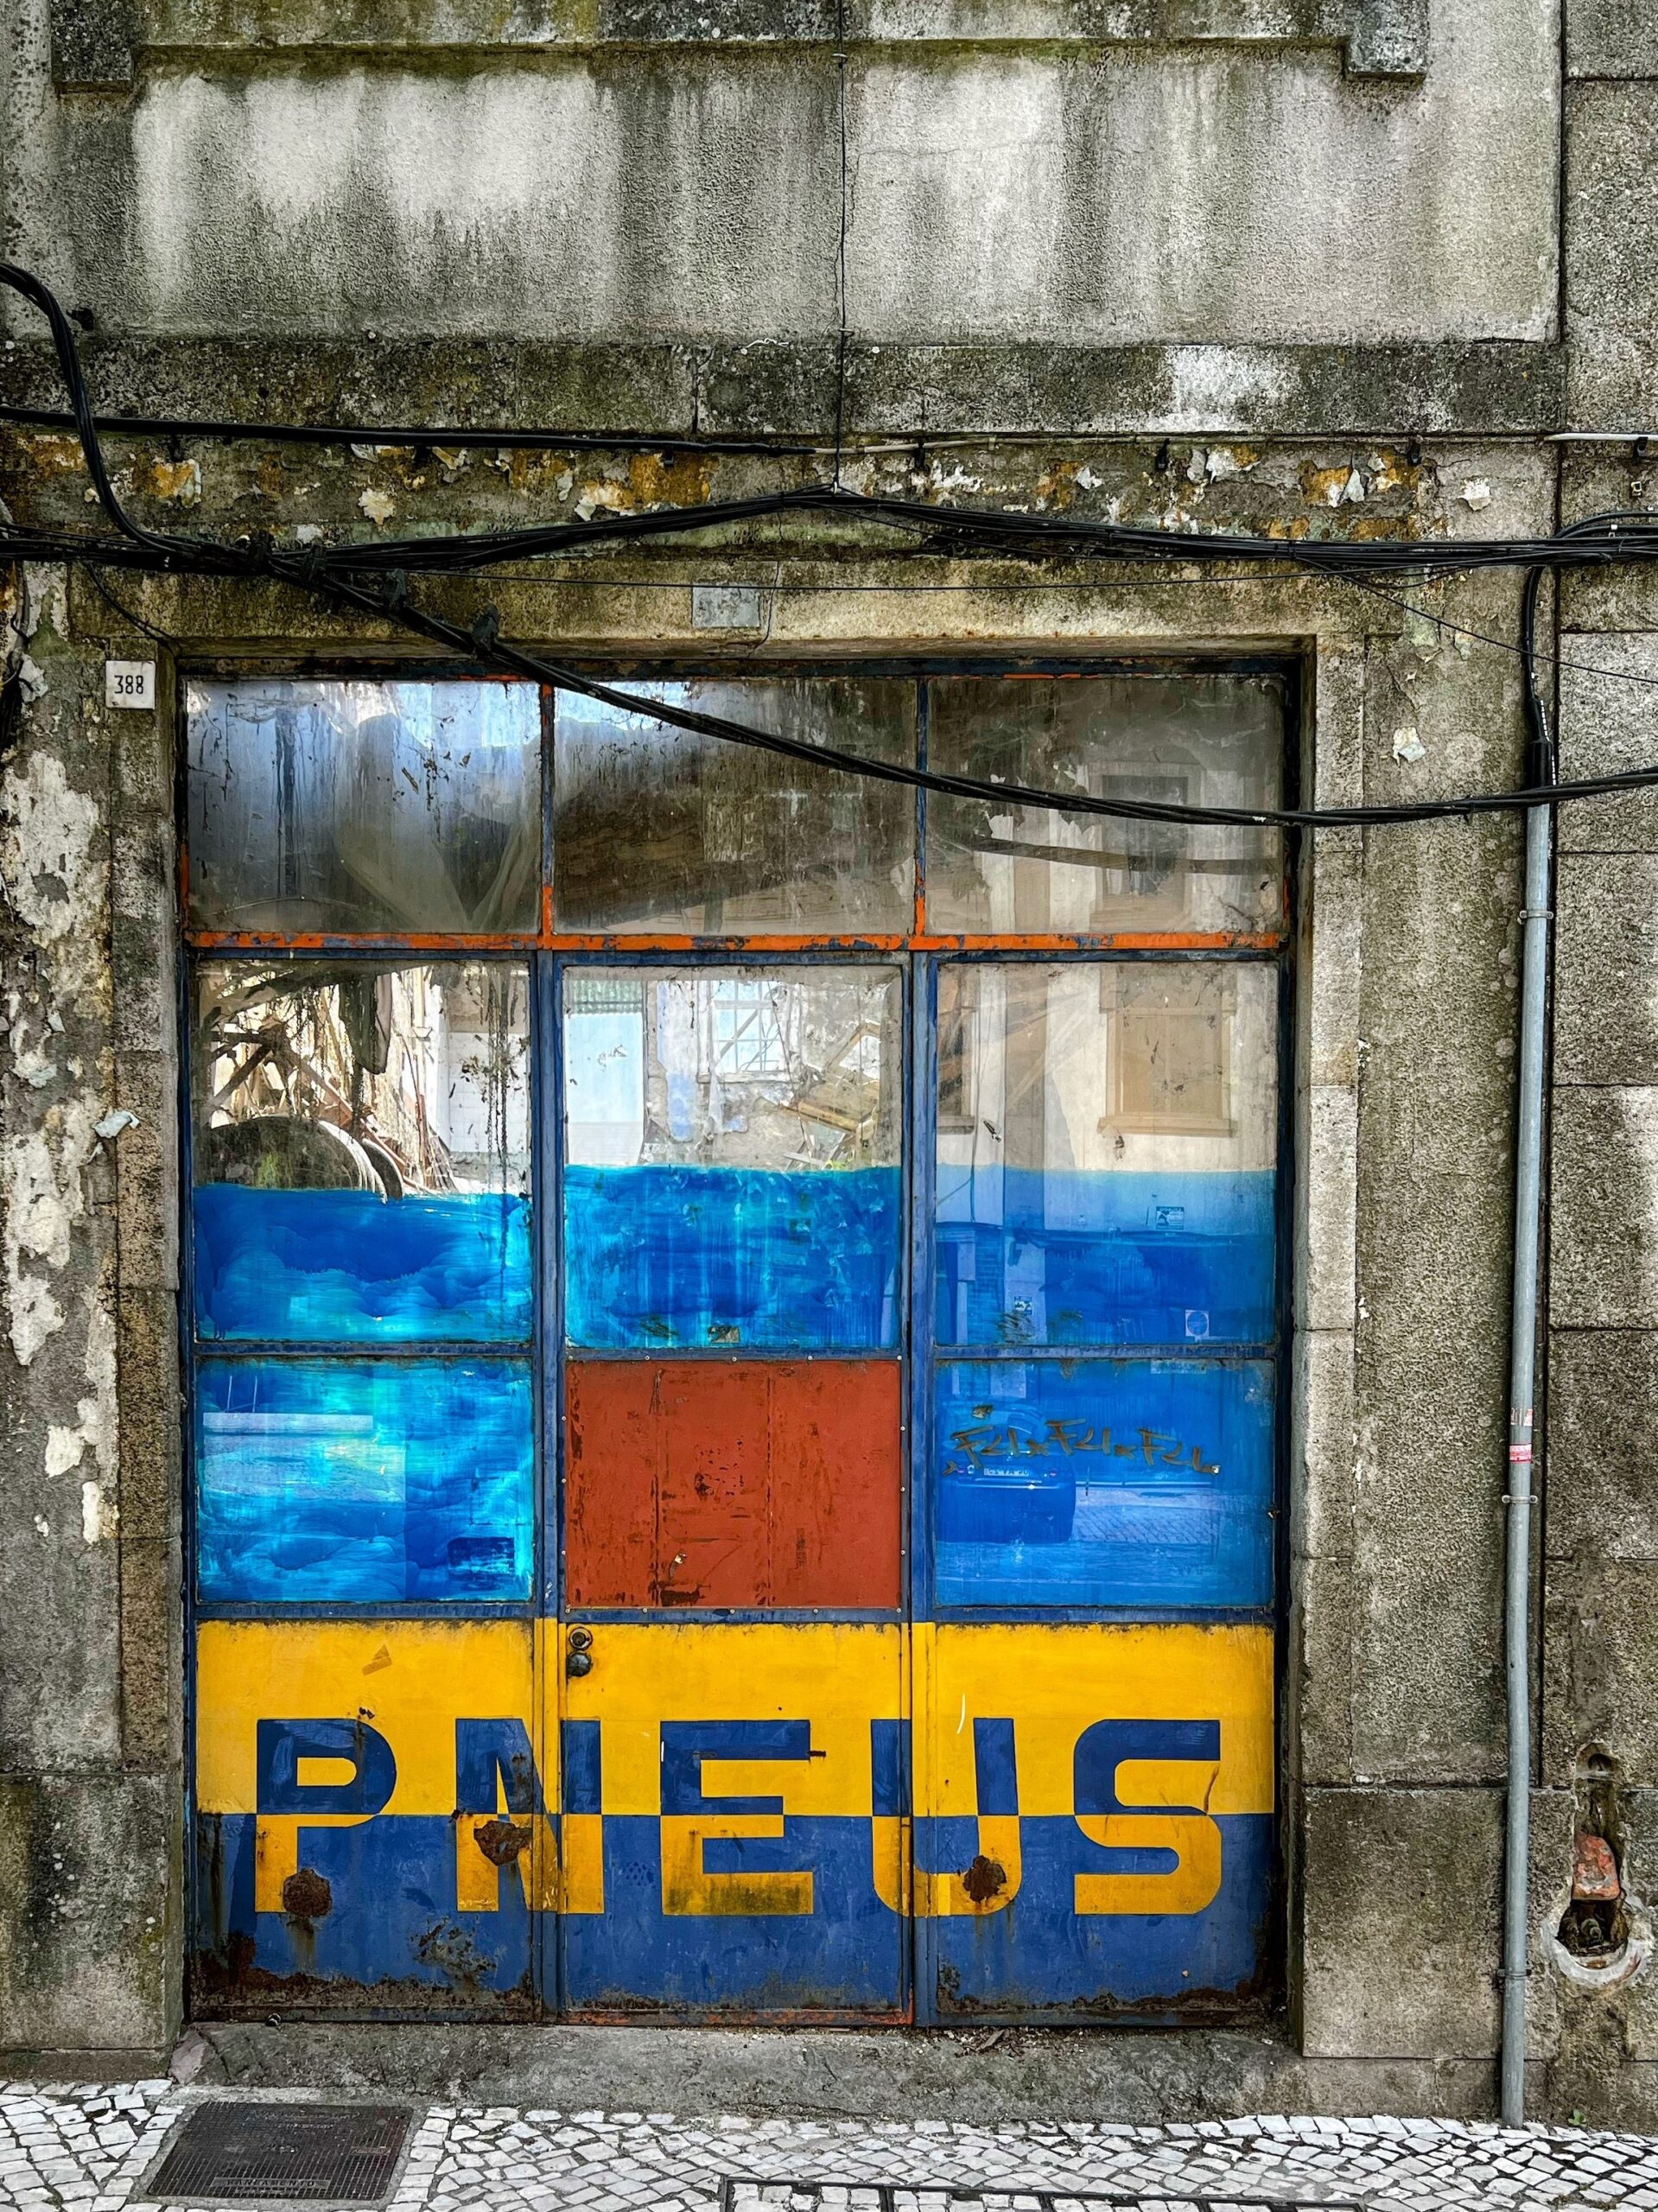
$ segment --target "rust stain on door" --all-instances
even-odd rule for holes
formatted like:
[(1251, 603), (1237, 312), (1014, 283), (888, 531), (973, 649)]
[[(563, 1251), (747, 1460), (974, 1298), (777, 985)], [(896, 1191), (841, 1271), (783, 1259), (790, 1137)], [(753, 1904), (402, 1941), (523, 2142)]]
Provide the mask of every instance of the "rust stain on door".
[(567, 1371), (567, 1600), (574, 1605), (896, 1607), (900, 1598), (900, 1369), (894, 1360), (573, 1362)]

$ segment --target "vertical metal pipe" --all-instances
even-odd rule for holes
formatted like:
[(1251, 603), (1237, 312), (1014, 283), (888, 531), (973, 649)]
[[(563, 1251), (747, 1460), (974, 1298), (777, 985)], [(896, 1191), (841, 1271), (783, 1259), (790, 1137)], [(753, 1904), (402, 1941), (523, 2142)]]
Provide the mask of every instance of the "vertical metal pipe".
[[(1525, 2117), (1531, 1740), (1531, 1600), (1534, 1364), (1538, 1303), (1550, 880), (1553, 810), (1540, 804), (1527, 815), (1511, 1346), (1510, 1428), (1508, 1458), (1505, 1629), (1508, 1746), (1501, 2063), (1501, 2115), (1505, 2125), (1518, 2126)], [(1527, 584), (1525, 631), (1531, 732), (1531, 783), (1552, 781), (1547, 725), (1536, 691), (1532, 652), (1539, 574), (1534, 571)]]

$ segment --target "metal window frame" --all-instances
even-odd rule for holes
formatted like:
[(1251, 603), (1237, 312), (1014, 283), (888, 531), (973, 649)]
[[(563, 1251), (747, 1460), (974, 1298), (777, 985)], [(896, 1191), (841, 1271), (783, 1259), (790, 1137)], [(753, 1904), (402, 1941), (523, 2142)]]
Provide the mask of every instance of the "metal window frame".
[[(583, 1363), (645, 1364), (668, 1359), (707, 1364), (808, 1363), (885, 1359), (900, 1364), (900, 1408), (908, 1408), (910, 1357), (907, 1319), (912, 1300), (908, 1236), (900, 1230), (897, 1289), (898, 1332), (891, 1346), (848, 1346), (815, 1351), (788, 1347), (692, 1345), (593, 1348), (570, 1345), (562, 1322), (562, 1179), (549, 1207), (560, 1319), (556, 1341), (546, 1349), (556, 1356), (560, 1510), (562, 1503), (564, 1374), (572, 1353)], [(897, 955), (878, 956), (845, 947), (750, 957), (721, 946), (715, 951), (667, 955), (657, 951), (562, 954), (551, 960), (555, 1008), (562, 1007), (562, 984), (566, 975), (622, 965), (657, 970), (677, 964), (690, 969), (755, 966), (886, 969), (899, 983), (899, 1035), (900, 1046), (899, 1159), (900, 1223), (907, 1224), (915, 1204), (909, 1142), (914, 1076), (906, 1041), (911, 1028), (913, 981), (910, 963)], [(544, 1586), (553, 1616), (587, 1624), (672, 1622), (692, 1624), (869, 1622), (907, 1625), (910, 1574), (910, 1443), (907, 1424), (900, 1444), (906, 1486), (900, 1521), (900, 1605), (895, 1607), (855, 1608), (703, 1607), (665, 1610), (660, 1607), (584, 1606), (567, 1611), (562, 1521), (554, 1570)], [(558, 1158), (562, 1167), (562, 1022), (558, 1025), (560, 1091), (549, 1108), (558, 1124)]]
[[(540, 924), (534, 932), (327, 934), (194, 929), (188, 919), (187, 679), (504, 680), (469, 663), (346, 658), (333, 654), (182, 659), (176, 693), (179, 932), (180, 1309), (183, 1382), (187, 1993), (199, 1915), (195, 1840), (196, 1626), (205, 1619), (554, 1620), (563, 1626), (564, 1316), (561, 1249), (564, 1156), (562, 985), (565, 973), (605, 965), (893, 965), (901, 976), (903, 1056), (899, 1360), (905, 1488), (901, 1514), (901, 1605), (897, 1610), (698, 1609), (669, 1616), (683, 1624), (943, 1621), (1070, 1624), (1179, 1622), (1267, 1624), (1274, 1633), (1275, 1867), (1270, 1940), (1261, 1959), (1263, 1999), (1217, 2014), (1217, 2024), (1238, 2024), (1280, 2004), (1286, 1965), (1284, 1739), (1290, 1586), (1287, 1501), (1293, 1331), (1294, 1023), (1301, 852), (1298, 834), (1283, 839), (1280, 925), (1261, 931), (948, 934), (926, 928), (927, 791), (914, 791), (914, 916), (905, 934), (747, 933), (715, 937), (561, 931), (552, 907), (554, 691), (542, 692)], [(1268, 1608), (938, 1607), (932, 1602), (931, 1548), (914, 1534), (932, 1525), (933, 1221), (937, 972), (942, 963), (1167, 962), (1258, 963), (1277, 970), (1276, 1332), (1272, 1344), (1210, 1351), (1204, 1364), (1269, 1358), (1274, 1368), (1274, 1591)], [(232, 1357), (520, 1359), (530, 1364), (537, 1433), (530, 1596), (524, 1600), (353, 1605), (334, 1601), (203, 1603), (197, 1597), (197, 1365), (229, 1347), (195, 1337), (191, 1038), (197, 968), (248, 957), (304, 960), (322, 955), (382, 966), (488, 961), (527, 967), (534, 1318), (530, 1339), (518, 1345), (416, 1342), (352, 1351), (236, 1340)], [(1212, 652), (1196, 647), (1161, 653), (962, 653), (721, 660), (706, 652), (667, 657), (586, 656), (581, 664), (616, 681), (702, 675), (897, 676), (916, 683), (918, 765), (928, 765), (930, 677), (1273, 676), (1283, 681), (1283, 804), (1297, 804), (1302, 752), (1305, 658), (1293, 652)], [(454, 2024), (597, 2018), (567, 2007), (557, 1916), (532, 1913), (529, 1946), (537, 2004), (527, 2016), (513, 1989), (492, 2004), (443, 2011)], [(934, 1999), (931, 1923), (912, 1915), (903, 1967), (907, 2016), (918, 2025), (943, 2024)], [(962, 1347), (960, 1356), (980, 1361), (1165, 1357), (1157, 1346)], [(999, 2014), (991, 2007), (973, 2018), (1076, 2027), (1076, 2011)], [(662, 1619), (658, 1609), (581, 1609), (576, 1618), (592, 1624)], [(698, 1359), (811, 1357), (715, 1346), (675, 1351)], [(1165, 2024), (1167, 2012), (1113, 2012), (1115, 2026)], [(398, 2017), (365, 2005), (353, 2015), (366, 2020)]]
[[(1274, 1372), (1274, 1426), (1288, 1386), (1293, 1312), (1286, 1299), (1285, 1207), (1293, 1190), (1285, 1113), (1293, 1046), (1287, 944), (1270, 959), (1243, 948), (1173, 955), (1154, 952), (1102, 955), (1090, 951), (976, 951), (955, 957), (981, 964), (1166, 964), (1173, 958), (1204, 967), (1222, 962), (1277, 970), (1280, 979), (1275, 1028), (1275, 1205), (1274, 1334), (1261, 1343), (1170, 1343), (941, 1344), (934, 1337), (936, 1122), (929, 1120), (913, 1131), (918, 1166), (924, 1162), (925, 1185), (917, 1202), (916, 1234), (925, 1244), (914, 1262), (914, 1279), (927, 1288), (911, 1316), (916, 1368), (932, 1371), (943, 1364), (1134, 1363), (1153, 1360), (1204, 1367), (1271, 1364)], [(1276, 1620), (1281, 1567), (1274, 1560), (1274, 1605), (1267, 1608), (939, 1605), (931, 1586), (913, 1592), (915, 1617), (943, 1621), (1121, 1622), (1200, 1619), (1208, 1622)], [(912, 1495), (931, 1520), (937, 1472), (929, 1403), (915, 1412), (919, 1454), (911, 1473)], [(926, 1051), (936, 1051), (936, 978), (943, 962), (935, 956), (927, 964)], [(1283, 1452), (1275, 1449), (1274, 1512), (1283, 1521)], [(918, 1034), (914, 1049), (919, 1055), (924, 1040)]]
[[(524, 972), (530, 1158), (531, 1247), (535, 1255), (530, 1332), (518, 1339), (410, 1338), (380, 1344), (202, 1337), (196, 1325), (194, 1221), (195, 1108), (191, 1075), (196, 982), (200, 971), (249, 956), (192, 947), (180, 964), (181, 1205), (181, 1333), (186, 1391), (184, 1439), (187, 1465), (185, 1583), (191, 1632), (200, 1621), (219, 1619), (535, 1619), (543, 1581), (543, 1527), (539, 1508), (545, 1489), (541, 1417), (543, 1318), (549, 1280), (539, 1260), (540, 1132), (535, 1072), (541, 1047), (534, 958), (506, 956), (493, 963)], [(523, 1599), (353, 1603), (337, 1599), (230, 1600), (203, 1599), (198, 1580), (200, 1465), (198, 1446), (199, 1376), (204, 1364), (247, 1365), (259, 1360), (295, 1365), (501, 1363), (522, 1368), (529, 1373), (538, 1438), (531, 1491), (539, 1510), (532, 1535), (528, 1591)], [(402, 957), (353, 945), (331, 950), (327, 957), (383, 971), (390, 968), (478, 963), (475, 953), (445, 964), (430, 950)], [(318, 957), (308, 947), (292, 954), (296, 964)]]
[[(406, 951), (460, 957), (499, 952), (811, 952), (834, 946), (869, 952), (994, 952), (1012, 943), (1036, 951), (1079, 950), (1168, 951), (1278, 949), (1293, 925), (1287, 888), (1276, 926), (1245, 932), (1159, 930), (1027, 933), (947, 931), (928, 927), (925, 912), (927, 793), (918, 787), (915, 796), (914, 909), (911, 928), (902, 931), (615, 931), (566, 930), (556, 924), (552, 859), (556, 691), (543, 687), (541, 922), (535, 930), (505, 932), (294, 932), (196, 928), (188, 920), (188, 855), (183, 839), (187, 747), (179, 746), (181, 896), (186, 945), (193, 951), (274, 953)], [(615, 683), (739, 675), (817, 679), (849, 676), (905, 677), (916, 683), (918, 766), (929, 764), (929, 678), (955, 676), (1007, 678), (1251, 675), (1278, 677), (1285, 685), (1286, 792), (1292, 779), (1300, 668), (1293, 654), (1233, 652), (1205, 655), (1195, 651), (1162, 656), (1074, 653), (829, 658), (821, 655), (723, 662), (707, 653), (671, 658), (583, 657), (571, 665)], [(184, 689), (191, 677), (213, 680), (510, 681), (466, 662), (368, 659), (345, 664), (331, 658), (264, 657), (256, 664), (220, 658), (182, 664), (179, 713), (185, 721)]]

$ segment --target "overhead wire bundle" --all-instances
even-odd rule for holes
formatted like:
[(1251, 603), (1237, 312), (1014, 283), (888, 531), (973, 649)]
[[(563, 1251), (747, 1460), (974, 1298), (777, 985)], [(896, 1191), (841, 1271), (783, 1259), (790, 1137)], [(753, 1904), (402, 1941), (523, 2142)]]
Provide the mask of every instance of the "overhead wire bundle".
[[(842, 773), (993, 804), (1178, 823), (1312, 829), (1365, 827), (1494, 813), (1658, 785), (1658, 764), (1565, 783), (1554, 780), (1547, 715), (1537, 683), (1536, 614), (1545, 573), (1658, 561), (1658, 515), (1636, 511), (1595, 516), (1546, 537), (1307, 543), (1240, 533), (1184, 531), (858, 493), (829, 483), (642, 512), (610, 512), (556, 524), (289, 547), (252, 537), (226, 539), (150, 530), (127, 515), (111, 480), (72, 322), (51, 289), (29, 270), (0, 263), (0, 283), (30, 301), (47, 318), (95, 498), (110, 530), (91, 533), (0, 523), (0, 558), (279, 582), (378, 617), (487, 669), (524, 677), (691, 734), (761, 750)], [(1314, 809), (1228, 808), (1045, 789), (878, 760), (622, 689), (502, 637), (492, 609), (468, 627), (418, 604), (410, 588), (413, 577), (481, 574), (512, 563), (689, 536), (757, 521), (800, 516), (828, 516), (893, 529), (923, 550), (1027, 561), (1270, 564), (1377, 590), (1382, 577), (1428, 579), (1502, 569), (1524, 571), (1521, 645), (1531, 740), (1524, 787), (1386, 804)], [(168, 423), (168, 432), (443, 445), (451, 431), (305, 430), (302, 426)], [(647, 441), (652, 450), (812, 451), (739, 440), (670, 438)], [(615, 440), (537, 432), (537, 442), (615, 443)], [(4, 408), (0, 420), (57, 419), (42, 409)]]

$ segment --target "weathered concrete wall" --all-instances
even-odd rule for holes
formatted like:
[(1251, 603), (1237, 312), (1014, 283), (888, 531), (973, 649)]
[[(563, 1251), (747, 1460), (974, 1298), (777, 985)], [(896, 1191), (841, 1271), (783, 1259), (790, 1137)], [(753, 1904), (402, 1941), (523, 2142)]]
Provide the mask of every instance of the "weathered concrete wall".
[(0, 870), (5, 897), (6, 1052), (0, 1095), (0, 1177), (6, 1324), (5, 1541), (0, 1547), (0, 2039), (12, 2045), (161, 2049), (178, 2016), (180, 1707), (178, 1412), (169, 752), (158, 726), (118, 733), (102, 710), (101, 638), (73, 618), (63, 572), (29, 569), (7, 607), (10, 671), (21, 680), (20, 728), (3, 769)]
[[(1658, 1647), (1651, 1596), (1658, 1538), (1652, 1524), (1652, 1442), (1658, 1410), (1653, 1321), (1658, 1292), (1658, 978), (1650, 915), (1658, 813), (1648, 795), (1589, 803), (1563, 817), (1559, 875), (1551, 1237), (1542, 1757), (1547, 1783), (1566, 1796), (1596, 1754), (1614, 1763), (1621, 1796), (1624, 1874), (1642, 1918), (1658, 1881)], [(1561, 766), (1568, 776), (1641, 764), (1653, 758), (1651, 686), (1658, 678), (1658, 601), (1644, 577), (1576, 582), (1566, 594), (1561, 683)], [(1560, 1985), (1562, 2068), (1579, 2106), (1601, 2112), (1636, 2093), (1648, 2113), (1658, 2101), (1649, 1973), (1604, 1996)], [(1567, 472), (1568, 512), (1647, 503), (1654, 494), (1638, 465), (1598, 455)], [(1563, 1910), (1566, 1864), (1560, 1862), (1539, 1945), (1544, 1958)]]
[[(654, 9), (632, 35), (575, 45), (536, 16), (504, 42), (483, 21), (392, 10), (401, 37), (337, 11), (302, 10), (287, 38), (238, 40), (235, 11), (175, 3), (142, 12), (128, 90), (66, 95), (53, 130), (29, 141), (16, 245), (122, 331), (354, 331), (774, 337), (816, 334), (835, 320), (841, 216), (838, 76), (832, 41), (715, 37), (698, 10)], [(1555, 323), (1554, 176), (1558, 101), (1553, 9), (1510, 0), (1468, 0), (1432, 10), (1420, 77), (1344, 76), (1343, 48), (1252, 42), (1242, 8), (1238, 43), (1104, 43), (1034, 10), (1027, 37), (980, 46), (986, 10), (893, 10), (848, 37), (847, 269), (850, 325), (873, 339), (1258, 341), (1546, 338)]]
[[(1302, 2102), (1375, 2101), (1480, 2108), (1495, 2041), (1489, 1958), (1499, 1863), (1499, 1652), (1494, 1636), (1501, 1468), (1515, 831), (1447, 824), (1427, 842), (1349, 836), (1319, 847), (1306, 885), (1299, 1301), (1300, 1338), (1288, 1813), (1297, 1871), (1293, 1960), (1304, 2060), (1283, 2055)], [(822, 586), (768, 602), (772, 652), (1078, 641), (1166, 649), (1229, 639), (1312, 643), (1308, 777), (1331, 802), (1497, 781), (1515, 772), (1521, 731), (1512, 671), (1499, 681), (1433, 620), (1312, 578), (1221, 586), (1201, 571), (1155, 595), (1109, 578), (1030, 595), (1019, 573), (893, 559), (852, 534), (767, 533), (761, 575)], [(968, 446), (929, 464), (994, 502), (1062, 497), (1077, 511), (1259, 528), (1499, 532), (1541, 527), (1553, 493), (1548, 464), (1534, 448), (1447, 444), (1413, 464), (1391, 450), (1358, 454), (1359, 499), (1330, 505), (1356, 466), (1347, 444), (1249, 446), (1098, 442), (1067, 453)], [(409, 454), (309, 456), (284, 469), (258, 448), (202, 447), (197, 522), (225, 527), (259, 486), (264, 524), (284, 533), (320, 515), (346, 523), (377, 490), (404, 513), (468, 512), (480, 521), (661, 495), (660, 468), (560, 453), (448, 470)], [(755, 555), (653, 556), (641, 590), (615, 579), (641, 570), (638, 556), (491, 588), (509, 632), (599, 649), (692, 640), (689, 584), (711, 572), (753, 575)], [(291, 597), (123, 580), (122, 595), (159, 631), (255, 659), (350, 632)], [(1517, 594), (1508, 579), (1428, 594), (1435, 613), (1512, 638)], [(41, 516), (70, 519), (84, 505), (85, 478), (72, 466), (48, 472), (40, 440), (24, 481)], [(677, 495), (729, 492), (776, 477), (769, 463), (680, 463)], [(158, 448), (132, 447), (125, 475), (143, 514), (167, 515)], [(905, 486), (914, 462), (908, 453), (851, 466), (858, 480)], [(1403, 1918), (1393, 1908), (1403, 1853), (1424, 1907)], [(1419, 760), (1396, 759), (1394, 739), (1407, 715), (1424, 749)], [(1248, 2073), (1212, 2092), (1221, 2104), (1248, 2095)]]
[[(195, 414), (823, 433), (835, 419), (839, 256), (846, 216), (848, 481), (1166, 524), (1369, 537), (1541, 531), (1658, 489), (1599, 450), (1564, 469), (1546, 436), (1657, 415), (1649, 186), (1657, 68), (1644, 10), (1577, 0), (824, 0), (695, 11), (641, 0), (15, 0), (1, 55), (6, 241), (97, 323), (87, 357), (107, 404)], [(1102, 2109), (1490, 2108), (1504, 1751), (1500, 1612), (1519, 837), (1512, 822), (1322, 837), (1303, 861), (1296, 1122), (1297, 1257), (1290, 1586), (1283, 1704), (1289, 2013), (1267, 2057), (1184, 2037), (1166, 2062), (1092, 2039)], [(143, 638), (81, 575), (31, 577), (12, 632), (29, 657), (6, 766), (1, 863), (10, 1019), (1, 1092), (7, 1474), (0, 1493), (0, 2049), (91, 2066), (101, 2045), (149, 2061), (176, 2026), (182, 1815), (170, 719), (105, 713), (100, 664), (111, 645), (247, 663), (396, 645), (295, 595), (126, 578), (117, 593), (165, 642)], [(1658, 2022), (1644, 1974), (1612, 1993), (1579, 1986), (1554, 1959), (1585, 1746), (1617, 1763), (1626, 1872), (1638, 1894), (1658, 1802), (1658, 801), (1579, 809), (1561, 857), (1534, 1978), (1538, 2104), (1628, 2118), (1658, 2111)], [(1223, 579), (1197, 563), (1152, 592), (1114, 571), (1058, 575), (908, 560), (856, 532), (804, 526), (696, 554), (621, 557), (490, 588), (508, 633), (599, 651), (706, 643), (690, 627), (689, 585), (717, 576), (797, 587), (767, 597), (772, 652), (1092, 644), (1175, 652), (1227, 639), (1303, 655), (1308, 672), (1304, 788), (1328, 803), (1449, 793), (1518, 776), (1518, 584), (1510, 575), (1379, 596), (1295, 574)], [(812, 461), (139, 442), (116, 449), (140, 515), (228, 534), (541, 520), (793, 481)], [(1658, 599), (1624, 575), (1572, 585), (1562, 733), (1567, 768), (1649, 758), (1649, 696), (1617, 671), (1658, 679)], [(0, 498), (31, 520), (85, 526), (88, 486), (73, 445), (0, 438)], [(0, 393), (53, 396), (37, 324), (9, 309)], [(430, 588), (468, 620), (480, 587)]]
[[(1658, 2113), (1658, 2047), (1650, 1968), (1598, 1989), (1563, 1965), (1554, 1939), (1567, 1904), (1573, 1823), (1596, 1818), (1587, 1787), (1597, 1768), (1609, 1771), (1632, 1929), (1645, 1933), (1658, 1880), (1658, 1624), (1653, 1615), (1652, 1442), (1658, 1410), (1653, 1328), (1658, 1280), (1658, 949), (1651, 926), (1658, 811), (1647, 794), (1589, 802), (1562, 812), (1558, 870), (1547, 1390), (1541, 1776), (1558, 1812), (1549, 1882), (1540, 1881), (1536, 1960), (1552, 2005), (1555, 2098), (1589, 2114)], [(1653, 274), (1658, 223), (1649, 179), (1658, 94), (1658, 47), (1649, 11), (1609, 0), (1576, 0), (1568, 13), (1565, 262), (1571, 412), (1582, 427), (1644, 429), (1658, 412)], [(1562, 595), (1560, 720), (1562, 772), (1569, 776), (1643, 765), (1657, 757), (1652, 704), (1658, 676), (1658, 594), (1639, 570), (1571, 579)], [(1658, 478), (1638, 448), (1614, 443), (1575, 449), (1562, 474), (1563, 517), (1658, 504)]]

